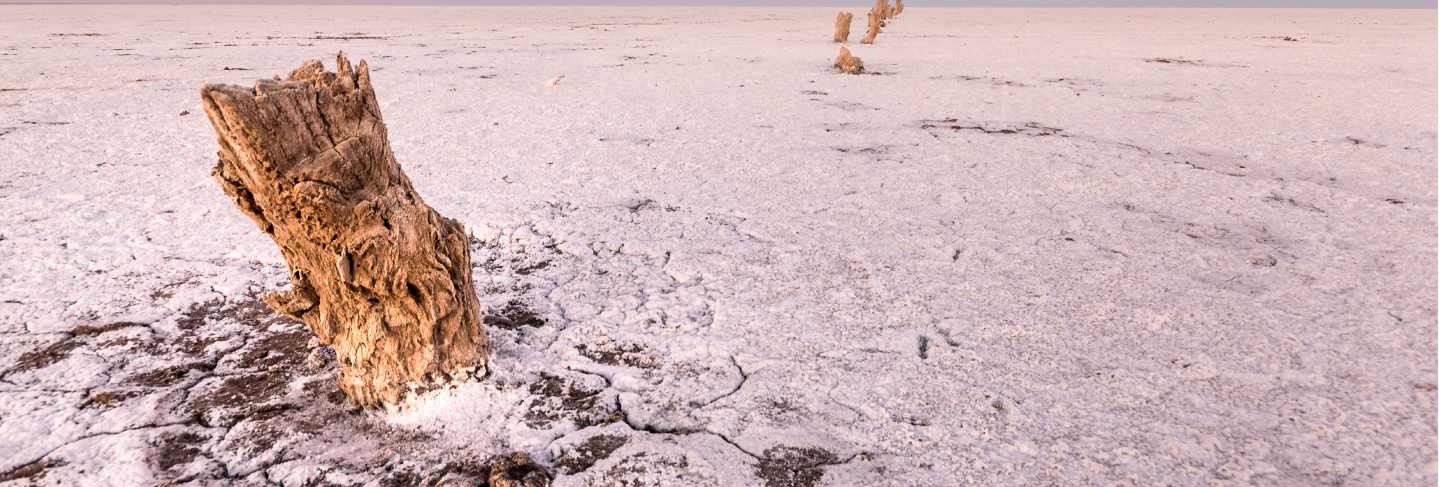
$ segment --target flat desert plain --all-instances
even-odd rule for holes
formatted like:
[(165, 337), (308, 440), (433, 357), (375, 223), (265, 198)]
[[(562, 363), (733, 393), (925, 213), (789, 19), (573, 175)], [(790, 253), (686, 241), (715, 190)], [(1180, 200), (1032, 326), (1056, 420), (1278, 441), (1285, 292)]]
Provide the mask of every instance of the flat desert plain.
[[(51, 485), (237, 484), (401, 485), (470, 479), (493, 454), (527, 451), (563, 485), (1433, 485), (1436, 480), (1436, 15), (1434, 10), (1079, 10), (907, 8), (871, 45), (850, 44), (869, 72), (851, 76), (832, 72), (834, 8), (515, 8), (60, 6), (0, 6), (0, 480)], [(398, 411), (352, 411), (335, 389), (335, 358), (299, 323), (270, 312), (257, 297), (289, 283), (277, 247), (234, 207), (210, 176), (218, 148), (198, 95), (205, 83), (251, 84), (318, 58), (333, 70), (337, 51), (368, 62), (395, 153), (424, 200), (471, 232), (474, 275), (495, 350), (490, 377), (428, 393)], [(856, 2), (852, 43), (861, 36), (866, 3)]]

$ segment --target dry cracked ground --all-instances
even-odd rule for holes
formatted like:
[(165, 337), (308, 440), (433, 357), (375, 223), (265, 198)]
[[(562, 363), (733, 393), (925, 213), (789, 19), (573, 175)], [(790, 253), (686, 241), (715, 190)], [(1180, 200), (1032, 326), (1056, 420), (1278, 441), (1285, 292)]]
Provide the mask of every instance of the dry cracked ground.
[[(872, 74), (851, 77), (830, 72), (832, 9), (564, 9), (0, 6), (0, 472), (0, 483), (55, 485), (420, 485), (480, 483), (495, 454), (529, 452), (560, 486), (1091, 484), (1417, 485), (1436, 482), (1436, 27), (1434, 11), (907, 9), (873, 45), (855, 48)], [(334, 388), (335, 362), (301, 325), (266, 310), (256, 296), (287, 285), (280, 255), (208, 178), (216, 149), (197, 92), (207, 82), (246, 83), (340, 51), (369, 60), (395, 152), (426, 201), (471, 230), (476, 283), (496, 350), (492, 376), (425, 395), (398, 412), (355, 412)]]

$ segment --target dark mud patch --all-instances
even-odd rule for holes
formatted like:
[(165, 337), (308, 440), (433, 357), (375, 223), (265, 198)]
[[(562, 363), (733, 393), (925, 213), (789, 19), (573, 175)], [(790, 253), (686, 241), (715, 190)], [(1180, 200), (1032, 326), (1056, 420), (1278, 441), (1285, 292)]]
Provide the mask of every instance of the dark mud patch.
[(195, 433), (188, 432), (171, 433), (160, 436), (152, 445), (153, 449), (150, 453), (150, 461), (161, 471), (167, 471), (177, 466), (189, 464), (205, 453), (201, 446), (205, 443), (206, 438)]
[(1274, 267), (1278, 264), (1278, 260), (1273, 256), (1265, 255), (1249, 257), (1249, 262), (1252, 266), (1259, 267)]
[(537, 429), (547, 428), (554, 423), (561, 420), (570, 420), (579, 428), (613, 423), (622, 420), (622, 415), (620, 411), (608, 408), (609, 403), (601, 400), (602, 388), (594, 388), (568, 381), (560, 376), (542, 373), (539, 380), (530, 384), (528, 391), (537, 397), (531, 400), (524, 418), (527, 425)]
[(497, 310), (492, 310), (484, 316), (483, 323), (487, 326), (510, 330), (515, 330), (523, 327), (538, 328), (544, 327), (547, 323), (544, 319), (539, 317), (528, 305), (520, 301), (510, 301)]
[(1351, 136), (1347, 136), (1339, 140), (1339, 142), (1349, 145), (1369, 147), (1378, 149), (1387, 147), (1387, 145)]
[(1162, 64), (1187, 65), (1203, 65), (1205, 61), (1196, 59), (1195, 60), (1182, 58), (1172, 58), (1159, 57), (1155, 58), (1147, 58), (1143, 61), (1147, 63)]
[(808, 416), (808, 410), (801, 405), (792, 402), (789, 398), (776, 396), (769, 396), (759, 399), (757, 406), (757, 412), (773, 424), (796, 424)]
[(853, 112), (858, 111), (879, 111), (881, 108), (851, 101), (824, 101), (823, 104), (845, 111), (849, 111)]
[(837, 152), (846, 153), (881, 155), (888, 155), (897, 146), (891, 145), (880, 145), (878, 146), (851, 146), (833, 147)]
[(575, 348), (581, 355), (597, 363), (614, 366), (622, 366), (646, 369), (653, 369), (659, 366), (658, 361), (646, 353), (646, 348), (639, 344), (631, 343), (623, 344), (608, 343), (599, 345), (578, 344)]
[(123, 391), (116, 391), (106, 391), (94, 392), (88, 395), (86, 399), (79, 405), (80, 409), (91, 409), (96, 408), (107, 409), (116, 407), (128, 399), (142, 394), (138, 391), (129, 390)]
[(976, 132), (989, 135), (1017, 135), (1035, 137), (1068, 137), (1064, 130), (1056, 127), (1047, 126), (1036, 122), (1028, 122), (1018, 125), (994, 124), (979, 122), (964, 122), (954, 118), (933, 120), (921, 120), (920, 128), (926, 130), (947, 130), (961, 132)]
[(36, 370), (45, 368), (55, 364), (67, 358), (72, 351), (82, 346), (82, 342), (72, 338), (67, 338), (58, 342), (22, 354), (14, 365), (2, 375), (7, 375), (12, 373)]
[(307, 329), (297, 327), (290, 330), (266, 336), (248, 347), (241, 356), (240, 361), (246, 368), (259, 370), (278, 369), (290, 370), (303, 365), (311, 350), (310, 343), (311, 335)]
[(164, 388), (172, 386), (186, 378), (191, 370), (209, 371), (213, 369), (213, 365), (205, 363), (195, 362), (164, 367), (133, 375), (123, 381), (124, 385), (154, 388)]
[(647, 198), (642, 198), (624, 203), (622, 206), (627, 209), (632, 213), (640, 213), (645, 211), (660, 210), (667, 212), (675, 212), (679, 210), (679, 207), (671, 205), (663, 205), (653, 199)]
[[(191, 334), (184, 334), (172, 342), (170, 349), (172, 350), (193, 357), (202, 357), (206, 355), (210, 345), (225, 340), (224, 336), (203, 336)], [(155, 351), (159, 344), (153, 342), (146, 348), (151, 351), (152, 355), (160, 355), (162, 352)]]
[(112, 323), (99, 325), (80, 325), (72, 329), (70, 333), (74, 336), (91, 336), (98, 335), (122, 329), (136, 327), (148, 327), (148, 325), (143, 323), (121, 321)]
[(766, 487), (812, 487), (818, 485), (824, 476), (823, 466), (841, 463), (836, 455), (830, 451), (818, 448), (804, 448), (777, 446), (765, 450), (760, 460), (755, 466), (756, 475), (764, 481)]
[(1262, 198), (1262, 201), (1273, 204), (1279, 204), (1283, 206), (1289, 206), (1310, 212), (1323, 214), (1326, 213), (1324, 210), (1312, 204), (1297, 200), (1293, 197), (1287, 196), (1272, 192), (1272, 193)]
[(48, 469), (58, 467), (66, 464), (62, 461), (44, 458), (18, 467), (0, 474), (0, 483), (27, 480), (32, 484), (36, 484), (45, 477)]
[(278, 323), (299, 324), (297, 320), (275, 312), (259, 299), (258, 295), (249, 295), (232, 301), (220, 300), (213, 300), (191, 306), (177, 322), (177, 326), (183, 330), (195, 330), (208, 323), (228, 321), (263, 329)]
[(382, 487), (403, 487), (423, 485), (424, 478), (418, 473), (412, 469), (405, 468), (390, 471), (383, 476), (379, 478), (377, 484)]
[(640, 452), (624, 458), (605, 472), (602, 478), (616, 482), (615, 485), (644, 487), (666, 485), (692, 485), (694, 481), (685, 483), (684, 473), (689, 467), (688, 459), (684, 457), (665, 457), (651, 458), (648, 452)]
[(334, 380), (328, 379), (310, 380), (302, 385), (302, 390), (314, 397), (322, 397), (331, 404), (338, 406), (346, 403), (347, 397), (344, 392), (338, 389)]
[(220, 308), (224, 306), (224, 300), (213, 300), (202, 303), (198, 303), (191, 306), (185, 311), (177, 321), (177, 326), (183, 330), (193, 330), (199, 328), (204, 325), (208, 317), (218, 312)]
[(951, 80), (970, 82), (982, 82), (990, 84), (994, 86), (1011, 87), (1027, 87), (1031, 86), (1025, 83), (993, 76), (961, 75), (955, 75), (953, 76), (932, 76), (927, 79), (934, 81)]
[(371, 35), (364, 33), (347, 33), (349, 34), (333, 35), (318, 35), (305, 38), (311, 40), (340, 40), (344, 41), (355, 40), (388, 40), (392, 36)]
[(279, 372), (258, 372), (224, 378), (216, 386), (207, 388), (199, 392), (188, 404), (189, 409), (207, 425), (232, 425), (242, 418), (273, 409), (274, 405), (269, 401), (282, 395), (287, 387), (289, 378), (286, 374)]
[(555, 464), (556, 468), (568, 475), (572, 475), (589, 469), (597, 462), (605, 460), (615, 451), (629, 442), (627, 437), (616, 435), (596, 435), (584, 441), (571, 452), (558, 460)]
[(537, 271), (550, 267), (551, 262), (547, 260), (543, 260), (534, 263), (528, 264), (515, 268), (514, 273), (521, 276), (529, 275)]

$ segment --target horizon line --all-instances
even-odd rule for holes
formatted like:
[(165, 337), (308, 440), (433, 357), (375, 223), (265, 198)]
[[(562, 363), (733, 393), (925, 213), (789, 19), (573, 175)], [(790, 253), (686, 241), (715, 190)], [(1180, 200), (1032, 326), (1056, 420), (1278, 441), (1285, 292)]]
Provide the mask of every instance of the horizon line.
[[(243, 6), (385, 6), (408, 7), (557, 7), (702, 7), (793, 8), (797, 7), (816, 8), (845, 7), (848, 3), (820, 4), (803, 4), (787, 3), (764, 5), (719, 1), (686, 1), (678, 3), (664, 3), (657, 1), (638, 3), (576, 3), (558, 2), (470, 3), (439, 0), (412, 2), (397, 0), (370, 1), (366, 0), (306, 1), (287, 2), (282, 0), (270, 1), (262, 0), (258, 2), (241, 0), (153, 1), (70, 0), (50, 1), (18, 1), (0, 0), (0, 6), (39, 5), (117, 5), (206, 6), (228, 5)], [(1277, 9), (1410, 10), (1437, 10), (1437, 5), (1433, 2), (1427, 6), (1395, 5), (1367, 5), (1363, 3), (1354, 5), (1310, 6), (1249, 4), (1245, 5), (1146, 5), (1106, 4), (1084, 5), (933, 5), (926, 3), (914, 3), (912, 8), (1036, 9), (1261, 9)]]

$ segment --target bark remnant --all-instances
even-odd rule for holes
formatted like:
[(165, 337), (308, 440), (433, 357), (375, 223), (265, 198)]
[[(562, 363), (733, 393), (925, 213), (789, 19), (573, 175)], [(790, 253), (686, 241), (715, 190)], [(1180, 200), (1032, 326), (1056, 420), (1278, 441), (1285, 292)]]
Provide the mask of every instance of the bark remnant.
[(273, 309), (303, 321), (322, 341), (335, 349), (340, 367), (338, 387), (362, 407), (396, 406), (410, 393), (486, 374), (489, 347), (473, 285), (467, 235), (462, 225), (435, 212), (420, 197), (392, 154), (365, 60), (353, 67), (341, 52), (335, 73), (326, 72), (319, 60), (308, 61), (281, 80), (258, 80), (252, 88), (229, 85), (206, 85), (201, 96), (219, 143), (219, 162), (211, 172), (226, 194), (278, 245), (290, 271), (291, 289), (264, 297)]

